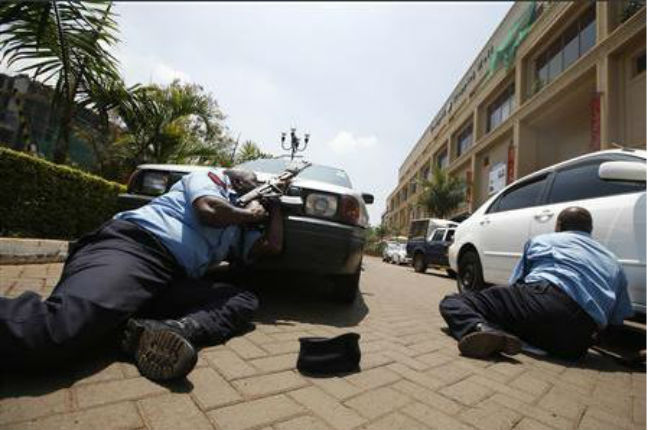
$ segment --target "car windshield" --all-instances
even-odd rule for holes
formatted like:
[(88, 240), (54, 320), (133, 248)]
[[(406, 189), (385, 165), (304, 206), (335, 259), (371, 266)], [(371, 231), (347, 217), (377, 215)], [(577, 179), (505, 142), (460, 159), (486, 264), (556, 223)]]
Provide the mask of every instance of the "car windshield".
[[(349, 188), (353, 188), (345, 170), (319, 165), (312, 165), (299, 174), (299, 178), (307, 179), (325, 182), (331, 184)], [(289, 159), (275, 158), (269, 158), (267, 159), (257, 159), (240, 164), (238, 167), (258, 172), (273, 174), (278, 174), (285, 170), (290, 163)]]

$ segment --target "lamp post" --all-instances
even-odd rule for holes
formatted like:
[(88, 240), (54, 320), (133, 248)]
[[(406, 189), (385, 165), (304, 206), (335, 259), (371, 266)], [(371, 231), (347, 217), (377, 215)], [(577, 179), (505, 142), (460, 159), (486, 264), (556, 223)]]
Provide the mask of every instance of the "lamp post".
[(308, 133), (305, 133), (303, 139), (303, 145), (301, 139), (297, 136), (296, 132), (296, 128), (291, 128), (290, 135), (290, 142), (286, 145), (286, 138), (287, 136), (285, 132), (281, 132), (281, 145), (282, 149), (286, 151), (291, 150), (291, 161), (294, 159), (295, 153), (305, 151), (309, 142), (310, 136)]

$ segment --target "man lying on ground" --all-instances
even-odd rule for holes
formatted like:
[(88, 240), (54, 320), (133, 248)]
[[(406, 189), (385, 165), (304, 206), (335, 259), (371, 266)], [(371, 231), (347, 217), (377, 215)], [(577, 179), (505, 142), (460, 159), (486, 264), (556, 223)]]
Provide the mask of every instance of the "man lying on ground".
[(184, 376), (193, 369), (197, 359), (195, 346), (204, 343), (219, 343), (250, 328), (252, 315), (258, 306), (258, 300), (252, 293), (232, 286), (215, 286), (201, 278), (210, 265), (232, 257), (245, 261), (262, 255), (280, 253), (283, 239), (282, 216), (278, 205), (272, 207), (267, 231), (263, 233), (255, 226), (268, 219), (268, 212), (255, 200), (244, 209), (234, 206), (237, 193), (244, 194), (257, 184), (254, 173), (238, 170), (229, 170), (222, 173), (211, 170), (186, 175), (166, 193), (139, 209), (120, 213), (96, 231), (81, 238), (66, 260), (60, 281), (45, 301), (35, 292), (26, 292), (14, 299), (0, 298), (0, 362), (8, 367), (47, 367), (65, 362), (116, 337), (121, 337), (121, 348), (133, 358), (142, 375), (155, 380), (165, 380)]
[(440, 311), (454, 337), (459, 340), (458, 348), (464, 356), (483, 358), (499, 353), (510, 355), (520, 353), (522, 340), (551, 354), (568, 359), (577, 359), (585, 354), (593, 342), (595, 334), (610, 324), (622, 324), (624, 319), (632, 314), (625, 274), (615, 255), (591, 237), (593, 217), (585, 208), (568, 207), (559, 214), (554, 233), (537, 236), (526, 243), (522, 258), (517, 264), (509, 281), (510, 287), (496, 286), (478, 292), (446, 296), (439, 304)]

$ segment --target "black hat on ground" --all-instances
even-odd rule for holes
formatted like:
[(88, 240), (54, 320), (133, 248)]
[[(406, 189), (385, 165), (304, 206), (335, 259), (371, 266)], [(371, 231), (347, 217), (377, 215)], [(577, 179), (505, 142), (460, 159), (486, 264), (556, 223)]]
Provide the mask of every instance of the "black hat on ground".
[(328, 374), (358, 372), (360, 368), (359, 364), (361, 355), (359, 344), (360, 335), (356, 333), (347, 333), (333, 338), (315, 337), (305, 337), (299, 338), (300, 344), (300, 349), (297, 364), (297, 368), (300, 372), (310, 374)]

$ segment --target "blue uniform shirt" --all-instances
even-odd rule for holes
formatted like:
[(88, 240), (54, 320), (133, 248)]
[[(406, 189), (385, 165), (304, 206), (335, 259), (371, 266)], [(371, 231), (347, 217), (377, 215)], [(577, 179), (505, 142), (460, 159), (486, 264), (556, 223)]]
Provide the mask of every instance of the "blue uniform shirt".
[(610, 324), (621, 324), (625, 318), (633, 314), (628, 294), (626, 277), (622, 268), (615, 255), (591, 237), (588, 233), (576, 231), (566, 231), (557, 233), (543, 234), (529, 240), (526, 244), (522, 258), (517, 264), (509, 280), (510, 285), (519, 281), (530, 283), (545, 280), (559, 287), (580, 305), (582, 309), (588, 313), (601, 328)]
[(201, 196), (212, 196), (234, 203), (236, 196), (227, 177), (215, 170), (189, 173), (171, 187), (170, 191), (156, 198), (146, 205), (134, 210), (118, 213), (114, 218), (133, 222), (156, 236), (174, 256), (190, 277), (199, 278), (204, 274), (209, 265), (225, 260), (229, 256), (247, 261), (251, 247), (262, 234), (257, 230), (248, 230), (237, 225), (232, 225), (220, 228), (210, 227), (201, 223), (193, 208), (192, 203)]

